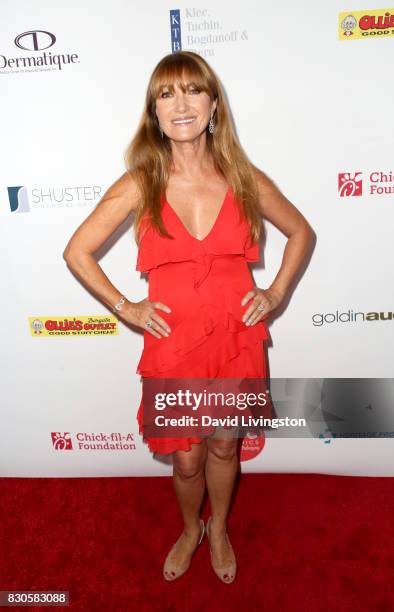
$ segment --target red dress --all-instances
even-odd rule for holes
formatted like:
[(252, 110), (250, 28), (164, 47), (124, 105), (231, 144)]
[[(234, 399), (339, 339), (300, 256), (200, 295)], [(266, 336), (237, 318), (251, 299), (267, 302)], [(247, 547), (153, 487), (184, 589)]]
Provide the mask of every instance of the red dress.
[[(162, 302), (171, 308), (171, 314), (156, 308), (157, 313), (168, 323), (171, 329), (168, 337), (157, 338), (144, 330), (144, 346), (136, 372), (144, 377), (165, 378), (267, 378), (268, 374), (262, 342), (269, 337), (265, 323), (261, 321), (248, 327), (241, 319), (252, 302), (241, 305), (241, 298), (255, 286), (247, 261), (260, 261), (258, 243), (250, 244), (249, 226), (240, 216), (231, 186), (229, 186), (215, 223), (207, 236), (201, 240), (191, 235), (167, 200), (161, 195), (162, 206), (161, 213), (164, 224), (174, 239), (163, 237), (143, 219), (142, 233), (135, 270), (148, 272), (149, 278), (148, 300)], [(171, 453), (176, 450), (191, 450), (191, 443), (200, 443), (203, 438), (195, 436), (184, 438), (143, 437), (151, 451), (162, 454)], [(139, 433), (143, 435), (143, 397), (137, 415)]]

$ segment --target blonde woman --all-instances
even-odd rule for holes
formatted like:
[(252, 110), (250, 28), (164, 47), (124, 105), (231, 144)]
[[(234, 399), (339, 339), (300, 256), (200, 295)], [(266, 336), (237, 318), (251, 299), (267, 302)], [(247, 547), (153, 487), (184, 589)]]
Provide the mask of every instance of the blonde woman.
[[(179, 51), (161, 58), (150, 77), (141, 121), (125, 155), (126, 171), (107, 191), (95, 209), (72, 236), (64, 252), (67, 263), (91, 291), (126, 322), (144, 330), (144, 346), (137, 370), (145, 379), (172, 378), (266, 378), (268, 373), (263, 344), (269, 335), (264, 320), (281, 302), (303, 262), (312, 241), (313, 232), (305, 218), (264, 173), (250, 162), (236, 137), (220, 81), (207, 62), (194, 52)], [(165, 580), (174, 580), (183, 575), (189, 567), (194, 551), (207, 532), (213, 570), (224, 583), (232, 583), (236, 574), (236, 558), (227, 531), (227, 517), (235, 479), (239, 466), (236, 436), (206, 436), (143, 437), (152, 452), (172, 454), (174, 487), (184, 525), (182, 532), (165, 559), (163, 573)], [(135, 216), (134, 225), (138, 254), (136, 269), (149, 274), (149, 296), (138, 303), (128, 299), (113, 285), (95, 260), (94, 254), (132, 212)], [(259, 260), (259, 242), (263, 218), (268, 219), (288, 237), (281, 266), (272, 284), (264, 289), (256, 287), (247, 262)], [(199, 515), (206, 486), (210, 497), (211, 515), (206, 526)], [(140, 434), (144, 431), (143, 394), (137, 415)]]

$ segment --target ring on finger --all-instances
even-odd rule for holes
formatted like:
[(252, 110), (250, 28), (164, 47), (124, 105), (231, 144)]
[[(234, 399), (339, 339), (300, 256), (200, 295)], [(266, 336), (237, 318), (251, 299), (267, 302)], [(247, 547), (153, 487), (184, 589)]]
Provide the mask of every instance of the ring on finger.
[(247, 325), (250, 325), (254, 323), (258, 320), (261, 315), (262, 310), (263, 311), (265, 307), (262, 305), (260, 305), (256, 310), (260, 311), (258, 315), (254, 317), (250, 317), (246, 322)]
[(149, 327), (149, 328), (153, 326), (153, 322), (150, 320), (149, 320), (146, 322), (146, 326)]

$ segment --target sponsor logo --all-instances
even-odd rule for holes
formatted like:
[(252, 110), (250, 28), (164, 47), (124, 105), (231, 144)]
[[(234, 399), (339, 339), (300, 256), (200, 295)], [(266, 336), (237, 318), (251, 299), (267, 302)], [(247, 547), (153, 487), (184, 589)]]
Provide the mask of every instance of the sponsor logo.
[(325, 445), (326, 444), (330, 444), (333, 439), (337, 437), (337, 434), (330, 428), (326, 428), (323, 432), (319, 434), (319, 439), (323, 441)]
[(361, 196), (362, 194), (362, 185), (361, 172), (356, 172), (352, 173), (338, 173), (338, 192), (340, 197)]
[(247, 461), (253, 459), (262, 452), (265, 444), (265, 437), (264, 433), (258, 434), (254, 434), (249, 431), (242, 440), (240, 455), (240, 462)]
[(101, 186), (93, 185), (77, 186), (45, 187), (30, 188), (29, 190), (26, 186), (11, 186), (7, 187), (10, 211), (14, 213), (27, 213), (33, 210), (44, 209), (54, 209), (71, 208), (93, 206), (99, 201), (102, 196), (102, 190)]
[(394, 313), (390, 311), (373, 311), (369, 312), (355, 311), (351, 309), (347, 311), (341, 312), (337, 310), (335, 312), (325, 313), (314, 313), (312, 316), (312, 322), (314, 326), (322, 326), (325, 324), (330, 324), (357, 323), (391, 321), (394, 319)]
[(394, 195), (394, 175), (392, 171), (387, 172), (379, 171), (374, 171), (370, 172), (367, 179), (365, 179), (365, 185), (363, 190), (363, 183), (362, 172), (359, 171), (355, 172), (344, 172), (338, 174), (338, 192), (340, 197), (357, 197), (364, 195), (371, 196)]
[(350, 12), (342, 12), (339, 14), (338, 33), (339, 40), (351, 40), (369, 37), (390, 37), (394, 35), (394, 9), (385, 9), (364, 9)]
[(55, 450), (71, 450), (73, 449), (72, 445), (72, 441), (70, 436), (70, 432), (51, 432), (52, 444)]
[(52, 317), (34, 316), (28, 317), (30, 333), (32, 337), (63, 336), (88, 336), (119, 335), (118, 319), (113, 315), (98, 315), (100, 316), (62, 317)]
[(224, 50), (227, 44), (242, 44), (249, 41), (249, 35), (247, 29), (240, 30), (235, 28), (230, 29), (227, 24), (228, 15), (224, 13), (227, 22), (222, 24), (221, 20), (213, 15), (212, 9), (191, 7), (182, 9), (182, 18), (180, 9), (174, 9), (170, 10), (170, 26), (171, 48), (173, 53), (182, 49), (192, 51), (201, 55), (201, 56), (210, 58), (214, 56), (216, 49)]
[(76, 53), (71, 53), (62, 49), (57, 53), (48, 49), (54, 47), (57, 42), (55, 34), (46, 30), (37, 29), (23, 32), (16, 35), (13, 42), (17, 49), (23, 52), (29, 52), (29, 56), (24, 53), (20, 56), (0, 54), (0, 74), (11, 74), (31, 72), (54, 71), (60, 71), (68, 66), (80, 63), (79, 55)]
[(79, 432), (74, 435), (74, 444), (70, 432), (51, 432), (52, 445), (55, 450), (60, 451), (80, 450), (83, 451), (109, 451), (119, 450), (128, 451), (135, 450), (136, 446), (133, 433), (122, 434), (119, 432), (105, 433)]
[(182, 49), (181, 31), (181, 27), (180, 10), (176, 9), (177, 10), (170, 10), (170, 25), (171, 39), (171, 43), (172, 53)]
[(25, 50), (32, 50), (37, 51), (46, 49), (54, 45), (56, 41), (55, 35), (47, 31), (41, 30), (33, 30), (18, 34), (14, 40), (14, 42), (18, 48)]

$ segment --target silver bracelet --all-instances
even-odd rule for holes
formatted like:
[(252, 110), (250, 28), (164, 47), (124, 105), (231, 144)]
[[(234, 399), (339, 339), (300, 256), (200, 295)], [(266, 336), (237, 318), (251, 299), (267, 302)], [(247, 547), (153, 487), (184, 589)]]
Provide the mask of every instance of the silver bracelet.
[(126, 297), (122, 295), (119, 301), (115, 305), (113, 309), (113, 312), (120, 311), (127, 298)]

